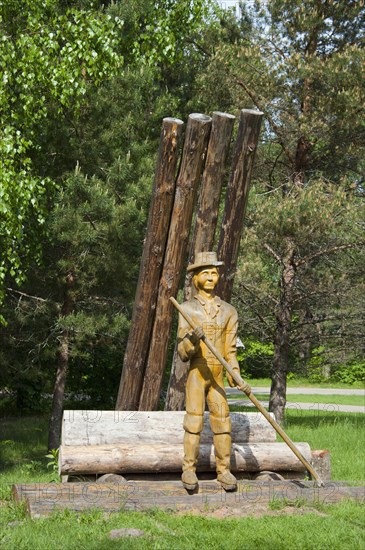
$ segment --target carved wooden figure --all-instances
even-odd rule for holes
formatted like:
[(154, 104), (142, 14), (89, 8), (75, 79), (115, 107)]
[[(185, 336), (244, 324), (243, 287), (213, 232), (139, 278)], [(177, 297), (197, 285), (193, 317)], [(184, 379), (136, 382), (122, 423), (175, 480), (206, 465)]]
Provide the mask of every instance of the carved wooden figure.
[[(195, 263), (188, 265), (188, 271), (193, 273), (193, 283), (198, 293), (190, 300), (183, 303), (181, 307), (198, 326), (193, 332), (184, 318), (179, 315), (178, 342), (178, 353), (183, 361), (191, 361), (186, 386), (186, 414), (184, 420), (184, 455), (182, 481), (186, 490), (195, 490), (198, 485), (198, 480), (195, 472), (199, 454), (200, 434), (203, 429), (205, 402), (206, 400), (210, 413), (210, 425), (212, 429), (216, 460), (217, 478), (225, 490), (236, 490), (237, 480), (230, 471), (231, 437), (231, 423), (223, 379), (223, 367), (201, 339), (204, 333), (230, 365), (239, 375), (239, 367), (236, 356), (236, 342), (238, 318), (235, 308), (215, 295), (214, 291), (219, 279), (217, 267), (222, 265), (214, 252), (201, 252), (196, 255)], [(235, 382), (227, 372), (228, 383), (235, 387)]]

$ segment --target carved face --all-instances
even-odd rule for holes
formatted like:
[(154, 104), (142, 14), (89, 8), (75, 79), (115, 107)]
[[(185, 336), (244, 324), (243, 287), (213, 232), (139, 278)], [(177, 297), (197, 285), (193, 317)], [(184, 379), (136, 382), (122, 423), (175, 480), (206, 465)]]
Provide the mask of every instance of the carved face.
[(216, 268), (208, 266), (203, 268), (198, 271), (196, 271), (193, 277), (193, 282), (198, 291), (201, 290), (205, 291), (209, 293), (215, 288), (218, 282), (219, 278), (218, 272)]

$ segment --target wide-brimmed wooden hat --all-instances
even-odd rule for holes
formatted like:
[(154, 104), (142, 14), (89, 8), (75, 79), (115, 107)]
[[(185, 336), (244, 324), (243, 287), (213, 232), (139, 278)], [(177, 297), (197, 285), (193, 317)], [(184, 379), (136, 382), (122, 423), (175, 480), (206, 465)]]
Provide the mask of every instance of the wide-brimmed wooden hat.
[(188, 272), (196, 270), (202, 268), (206, 267), (211, 266), (217, 267), (223, 265), (223, 261), (218, 261), (216, 252), (200, 252), (196, 254), (194, 263), (187, 266), (187, 270)]

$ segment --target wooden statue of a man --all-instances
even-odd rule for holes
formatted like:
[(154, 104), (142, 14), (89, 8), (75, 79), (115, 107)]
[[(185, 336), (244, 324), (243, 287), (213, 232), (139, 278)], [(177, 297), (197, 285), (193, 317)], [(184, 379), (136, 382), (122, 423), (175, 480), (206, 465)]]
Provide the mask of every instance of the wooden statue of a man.
[[(186, 387), (186, 414), (184, 420), (184, 455), (182, 481), (185, 488), (192, 491), (199, 485), (196, 473), (196, 466), (199, 454), (200, 434), (203, 428), (205, 404), (206, 399), (210, 414), (210, 425), (212, 429), (216, 460), (217, 479), (226, 491), (236, 490), (237, 480), (230, 471), (231, 433), (231, 423), (223, 379), (223, 367), (201, 339), (204, 334), (232, 367), (234, 371), (240, 372), (236, 354), (236, 344), (238, 317), (235, 308), (215, 295), (214, 291), (219, 279), (217, 267), (222, 265), (214, 252), (197, 253), (194, 263), (188, 266), (188, 271), (193, 271), (193, 283), (198, 293), (190, 300), (183, 303), (182, 307), (198, 327), (193, 331), (183, 317), (179, 314), (178, 343), (178, 352), (183, 362), (191, 360)], [(231, 387), (236, 386), (233, 380), (227, 372), (227, 378)]]

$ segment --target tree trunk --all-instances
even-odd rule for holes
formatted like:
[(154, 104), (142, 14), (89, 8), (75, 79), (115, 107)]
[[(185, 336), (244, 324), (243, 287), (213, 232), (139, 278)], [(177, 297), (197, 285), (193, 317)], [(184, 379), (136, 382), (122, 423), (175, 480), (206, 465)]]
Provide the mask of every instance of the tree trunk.
[[(49, 426), (48, 449), (50, 450), (59, 448), (60, 443), (63, 406), (68, 367), (69, 353), (69, 329), (63, 329), (60, 335), (57, 357), (57, 366), (56, 377), (53, 394), (52, 406)], [(61, 311), (61, 317), (65, 317), (71, 314), (74, 308), (74, 300), (72, 296), (72, 291), (75, 280), (73, 274), (69, 273), (66, 278), (66, 283), (64, 300)]]
[[(220, 197), (235, 117), (227, 113), (214, 112), (212, 119), (212, 125), (199, 200), (198, 212), (196, 218), (193, 236), (190, 248), (189, 260), (193, 262), (196, 252), (212, 251), (219, 209)], [(189, 363), (182, 362), (177, 352), (177, 344), (175, 348), (165, 409), (172, 411), (182, 410), (184, 406), (186, 381), (189, 368)], [(184, 300), (190, 299), (195, 289), (191, 286), (192, 275), (187, 273), (185, 279)]]
[(158, 285), (161, 274), (175, 189), (176, 169), (180, 151), (179, 149), (183, 123), (180, 119), (164, 118), (162, 126), (158, 158), (145, 241), (133, 311), (130, 330), (125, 354), (116, 407), (117, 410), (137, 410), (143, 381), (144, 370), (147, 359), (156, 306), (158, 291)]
[(281, 260), (283, 265), (280, 284), (280, 300), (276, 315), (276, 327), (274, 337), (274, 354), (272, 370), (272, 380), (269, 405), (269, 410), (274, 413), (276, 419), (279, 424), (283, 423), (285, 419), (286, 391), (286, 383), (289, 364), (290, 337), (291, 335), (291, 321), (293, 305), (296, 273), (294, 260), (295, 250), (293, 239), (287, 238), (286, 256)]
[(164, 369), (166, 363), (169, 339), (172, 324), (173, 306), (169, 299), (172, 296), (176, 295), (186, 252), (197, 188), (204, 164), (211, 123), (211, 118), (201, 114), (190, 114), (186, 131), (184, 148), (180, 170), (176, 185), (175, 200), (170, 225), (163, 270), (161, 277), (150, 347), (139, 405), (139, 410), (154, 410), (158, 408)]
[(233, 160), (230, 180), (228, 185), (224, 212), (218, 248), (218, 259), (224, 262), (217, 288), (217, 295), (229, 303), (231, 298), (233, 283), (236, 270), (239, 248), (243, 226), (255, 154), (257, 146), (263, 113), (253, 110), (243, 109), (241, 112), (235, 153)]

